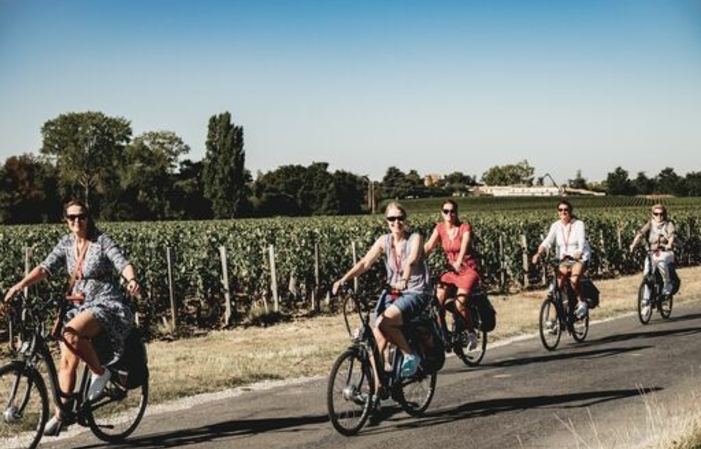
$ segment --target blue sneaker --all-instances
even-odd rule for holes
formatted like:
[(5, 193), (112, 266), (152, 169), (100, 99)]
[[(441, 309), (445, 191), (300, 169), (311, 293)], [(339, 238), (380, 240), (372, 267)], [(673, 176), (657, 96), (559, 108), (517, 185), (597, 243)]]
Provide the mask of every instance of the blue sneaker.
[(400, 370), (400, 375), (405, 378), (410, 377), (416, 373), (418, 369), (419, 365), (419, 357), (413, 354), (404, 355)]

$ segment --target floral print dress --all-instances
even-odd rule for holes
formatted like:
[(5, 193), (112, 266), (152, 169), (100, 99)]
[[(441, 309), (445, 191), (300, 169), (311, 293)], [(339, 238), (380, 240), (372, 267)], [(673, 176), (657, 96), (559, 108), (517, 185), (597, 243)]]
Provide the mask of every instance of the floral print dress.
[[(82, 294), (85, 299), (81, 304), (70, 306), (66, 314), (66, 323), (83, 311), (91, 312), (99, 322), (103, 332), (107, 335), (111, 345), (112, 357), (107, 359), (106, 365), (116, 362), (124, 351), (124, 342), (133, 325), (133, 313), (130, 306), (124, 300), (123, 291), (112, 275), (112, 269), (120, 274), (129, 263), (121, 250), (108, 235), (98, 231), (96, 240), (91, 241), (85, 254), (81, 272), (74, 283), (72, 294)], [(62, 266), (66, 267), (69, 275), (74, 272), (77, 260), (76, 253), (76, 239), (74, 234), (69, 234), (61, 239), (41, 265), (50, 275), (55, 274)]]

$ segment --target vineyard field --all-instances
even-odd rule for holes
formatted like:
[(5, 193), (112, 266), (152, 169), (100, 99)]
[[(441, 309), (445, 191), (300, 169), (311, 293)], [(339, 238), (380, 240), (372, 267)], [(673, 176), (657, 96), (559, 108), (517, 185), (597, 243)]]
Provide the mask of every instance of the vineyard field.
[[(153, 321), (162, 322), (170, 313), (167, 248), (171, 248), (173, 289), (179, 321), (201, 327), (217, 327), (242, 321), (266, 305), (272, 308), (270, 245), (274, 247), (274, 260), (280, 311), (291, 312), (318, 307), (332, 285), (354, 262), (353, 251), (359, 259), (380, 235), (388, 231), (381, 214), (371, 216), (251, 219), (219, 221), (128, 223), (97, 223), (122, 247), (136, 267), (145, 293), (137, 307)], [(462, 218), (473, 224), (484, 284), (490, 291), (504, 291), (540, 286), (542, 274), (525, 263), (555, 220), (555, 199), (459, 199)], [(590, 272), (594, 279), (636, 272), (642, 268), (643, 252), (629, 254), (628, 247), (635, 232), (649, 216), (648, 200), (643, 204), (626, 202), (622, 199), (578, 198), (572, 200), (577, 215), (585, 221), (593, 255)], [(50, 225), (0, 226), (0, 287), (4, 292), (24, 274), (25, 255), (29, 247), (29, 266), (40, 263), (67, 230), (62, 224)], [(678, 265), (697, 265), (701, 256), (700, 212), (701, 198), (689, 199), (665, 199), (677, 227), (680, 244), (677, 253)], [(439, 218), (438, 212), (442, 199), (406, 201), (410, 227), (428, 237)], [(31, 296), (45, 296), (62, 294), (68, 277), (61, 275), (32, 288)], [(225, 294), (220, 247), (225, 248), (230, 297), (235, 313), (231, 322), (223, 323)], [(379, 262), (359, 283), (361, 289), (373, 293), (380, 284), (384, 269)], [(438, 251), (430, 257), (430, 265), (436, 269), (442, 264), (442, 253)]]

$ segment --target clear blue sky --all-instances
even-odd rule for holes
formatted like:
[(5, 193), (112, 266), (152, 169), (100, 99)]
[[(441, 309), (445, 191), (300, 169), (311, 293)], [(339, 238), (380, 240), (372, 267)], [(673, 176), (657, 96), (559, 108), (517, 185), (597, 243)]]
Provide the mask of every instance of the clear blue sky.
[(286, 1), (62, 0), (0, 0), (0, 160), (26, 152), (39, 153), (42, 124), (62, 113), (93, 110), (130, 119), (135, 135), (152, 130), (173, 130), (192, 148), (188, 158), (202, 160), (208, 120), (214, 114), (230, 110), (236, 124), (244, 127), (247, 166), (254, 174), (284, 165), (328, 161), (331, 171), (342, 169), (380, 179), (390, 165), (422, 174), (458, 171), (479, 176), (491, 166), (528, 160), (539, 175), (549, 172), (560, 184), (580, 171), (590, 181), (599, 181), (620, 165), (633, 177), (641, 170), (652, 176), (668, 165), (681, 175), (701, 169), (701, 2), (695, 0), (519, 1)]

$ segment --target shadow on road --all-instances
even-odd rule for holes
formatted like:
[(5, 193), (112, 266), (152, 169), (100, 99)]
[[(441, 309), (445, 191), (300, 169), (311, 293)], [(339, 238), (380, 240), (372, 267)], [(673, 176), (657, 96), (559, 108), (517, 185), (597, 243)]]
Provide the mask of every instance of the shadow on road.
[(75, 447), (75, 449), (87, 449), (108, 447), (113, 448), (151, 448), (178, 447), (209, 442), (234, 437), (249, 436), (271, 431), (303, 427), (308, 425), (328, 422), (328, 415), (324, 415), (281, 418), (267, 418), (243, 420), (232, 420), (204, 426), (139, 436), (131, 438), (122, 444), (93, 444)]
[(701, 326), (670, 329), (664, 329), (648, 330), (650, 326), (641, 327), (642, 330), (635, 332), (609, 335), (598, 339), (590, 340), (578, 345), (582, 347), (592, 346), (615, 342), (619, 342), (638, 339), (651, 339), (659, 337), (679, 335), (689, 335), (701, 333)]
[(382, 429), (388, 431), (404, 428), (410, 428), (432, 426), (455, 422), (459, 420), (482, 417), (498, 414), (523, 411), (528, 409), (543, 408), (584, 408), (605, 402), (629, 398), (664, 390), (660, 387), (653, 387), (642, 390), (636, 389), (612, 390), (565, 394), (561, 395), (519, 397), (487, 400), (474, 402), (461, 405), (455, 408), (450, 408), (429, 412), (421, 419), (412, 419), (398, 424), (390, 429)]

